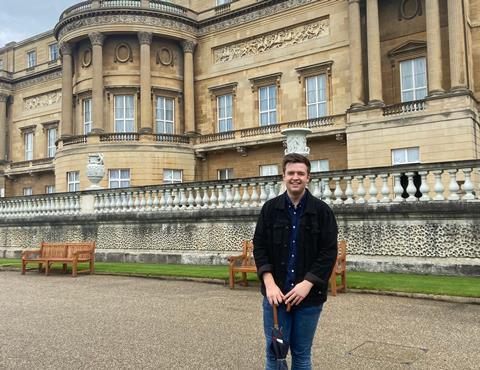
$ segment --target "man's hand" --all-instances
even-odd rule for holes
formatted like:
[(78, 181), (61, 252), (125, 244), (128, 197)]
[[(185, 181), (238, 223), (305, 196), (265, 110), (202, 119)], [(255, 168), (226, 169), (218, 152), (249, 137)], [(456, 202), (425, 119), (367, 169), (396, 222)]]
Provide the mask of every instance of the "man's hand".
[(290, 303), (293, 305), (299, 305), (308, 294), (313, 286), (313, 285), (310, 281), (304, 280), (298, 284), (284, 296), (285, 302), (286, 304)]
[(267, 272), (263, 274), (263, 279), (266, 289), (266, 295), (267, 299), (271, 306), (272, 305), (278, 305), (283, 302), (284, 298), (284, 296), (282, 292), (275, 282), (272, 274), (268, 272)]

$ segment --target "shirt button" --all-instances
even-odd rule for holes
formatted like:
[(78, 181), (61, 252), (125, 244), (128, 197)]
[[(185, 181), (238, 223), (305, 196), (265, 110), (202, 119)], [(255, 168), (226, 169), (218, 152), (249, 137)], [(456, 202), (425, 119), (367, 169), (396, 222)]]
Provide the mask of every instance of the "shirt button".
[(291, 257), (294, 258), (294, 254), (292, 254)]
[(294, 283), (291, 283), (292, 288), (294, 285)]
[(291, 272), (293, 273), (294, 271), (292, 268)]
[(295, 227), (297, 226), (293, 226), (293, 229), (297, 228)]
[(296, 212), (294, 212), (294, 215), (296, 215)]
[(295, 239), (294, 241), (293, 239), (293, 243), (296, 243)]

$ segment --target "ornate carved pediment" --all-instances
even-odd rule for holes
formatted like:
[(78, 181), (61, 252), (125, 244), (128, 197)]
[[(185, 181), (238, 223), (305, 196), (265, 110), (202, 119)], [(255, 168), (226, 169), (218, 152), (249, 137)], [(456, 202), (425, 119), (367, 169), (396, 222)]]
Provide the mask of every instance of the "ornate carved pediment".
[(393, 49), (388, 52), (388, 56), (391, 58), (395, 58), (402, 55), (421, 52), (426, 51), (427, 45), (428, 44), (424, 41), (416, 40), (410, 40), (412, 41), (408, 41)]

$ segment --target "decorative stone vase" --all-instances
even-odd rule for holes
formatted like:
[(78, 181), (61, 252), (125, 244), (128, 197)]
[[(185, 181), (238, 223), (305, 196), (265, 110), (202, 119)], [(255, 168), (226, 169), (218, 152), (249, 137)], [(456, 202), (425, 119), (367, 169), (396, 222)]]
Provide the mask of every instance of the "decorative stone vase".
[(292, 153), (302, 154), (300, 155), (308, 156), (310, 152), (310, 148), (307, 145), (306, 136), (313, 131), (307, 128), (288, 128), (281, 131), (281, 133), (287, 137), (286, 141), (287, 147), (285, 150), (285, 155)]
[(101, 153), (88, 154), (88, 163), (86, 167), (86, 174), (88, 179), (92, 184), (85, 190), (89, 190), (104, 189), (97, 184), (102, 180), (103, 176), (104, 178), (105, 171), (103, 154)]

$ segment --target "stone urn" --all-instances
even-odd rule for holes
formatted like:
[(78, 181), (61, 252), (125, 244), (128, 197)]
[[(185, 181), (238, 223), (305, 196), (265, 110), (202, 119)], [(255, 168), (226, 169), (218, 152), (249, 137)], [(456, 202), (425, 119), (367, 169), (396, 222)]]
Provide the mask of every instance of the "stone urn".
[(92, 184), (85, 190), (91, 190), (104, 189), (97, 184), (102, 180), (103, 176), (104, 178), (105, 171), (103, 154), (101, 153), (88, 154), (88, 163), (86, 167), (86, 174), (88, 179)]
[(285, 155), (292, 153), (300, 154), (307, 157), (310, 153), (310, 149), (307, 144), (306, 136), (312, 132), (309, 128), (288, 128), (281, 131), (282, 134), (286, 136), (286, 144)]

